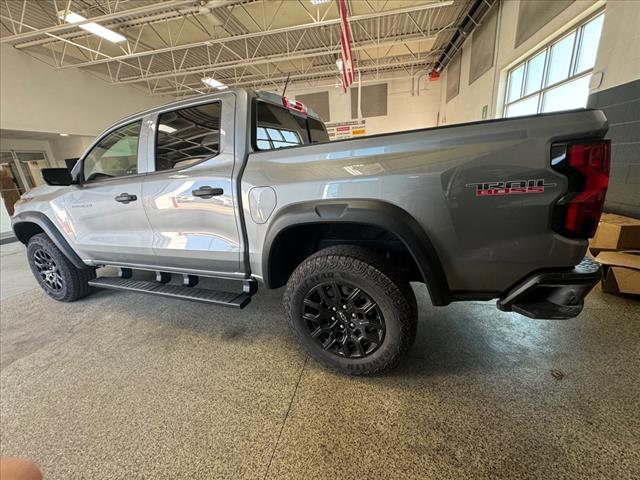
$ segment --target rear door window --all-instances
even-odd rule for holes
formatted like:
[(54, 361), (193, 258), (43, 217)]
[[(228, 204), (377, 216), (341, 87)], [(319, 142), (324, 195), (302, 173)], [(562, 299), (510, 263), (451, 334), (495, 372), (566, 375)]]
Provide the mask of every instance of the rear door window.
[(160, 171), (186, 167), (217, 155), (220, 150), (220, 127), (221, 103), (217, 101), (212, 103), (166, 112), (159, 115), (158, 120), (156, 143), (156, 171)]

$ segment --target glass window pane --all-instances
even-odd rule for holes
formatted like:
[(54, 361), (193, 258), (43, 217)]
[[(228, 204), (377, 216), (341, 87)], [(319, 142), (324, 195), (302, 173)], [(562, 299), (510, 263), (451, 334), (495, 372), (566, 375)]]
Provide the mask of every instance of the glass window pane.
[(45, 160), (46, 158), (43, 152), (15, 152), (17, 157), (20, 161), (29, 161), (36, 160), (34, 161)]
[(508, 88), (507, 103), (510, 103), (520, 98), (524, 71), (524, 64), (511, 71), (509, 75)]
[(29, 184), (29, 188), (33, 188), (44, 184), (44, 181), (42, 177), (41, 170), (47, 167), (47, 164), (45, 160), (29, 160), (27, 161), (21, 161), (21, 165), (22, 165), (25, 176)]
[(258, 128), (257, 129), (257, 139), (265, 140), (269, 140), (268, 139), (267, 133), (265, 129), (266, 128), (260, 127)]
[(308, 118), (308, 124), (310, 136), (311, 143), (321, 143), (330, 141), (330, 140), (325, 127), (323, 123), (317, 120), (312, 118)]
[(137, 174), (137, 148), (141, 124), (141, 120), (138, 121), (124, 126), (112, 132), (102, 139), (87, 155), (84, 160), (84, 177), (85, 181), (89, 181), (105, 178)]
[(156, 171), (162, 171), (177, 168), (185, 168), (202, 160), (216, 156), (219, 153), (221, 102), (210, 103), (163, 113), (158, 118), (159, 125), (156, 141)]
[(604, 15), (600, 15), (589, 22), (582, 28), (581, 37), (581, 42), (577, 60), (575, 73), (579, 73), (594, 67), (598, 47)]
[[(257, 127), (256, 138), (260, 138), (260, 129), (265, 129), (269, 138), (272, 140), (271, 146), (267, 147), (265, 143), (258, 144), (256, 141), (256, 147), (260, 150), (293, 146), (285, 138), (284, 133), (288, 135), (292, 134), (296, 137), (295, 144), (305, 144), (309, 143), (309, 135), (307, 131), (306, 119), (301, 116), (295, 115), (287, 109), (279, 106), (260, 101), (257, 104)], [(277, 147), (275, 142), (278, 142)]]
[(508, 106), (506, 110), (505, 117), (514, 117), (519, 116), (536, 114), (537, 110), (539, 95), (535, 95), (525, 100), (522, 100)]
[(271, 140), (281, 141), (285, 140), (284, 139), (280, 130), (278, 129), (271, 128), (267, 128), (267, 132)]
[(15, 203), (19, 200), (21, 194), (23, 194), (26, 190), (23, 185), (10, 152), (2, 152), (2, 155), (0, 159), (0, 191), (2, 199), (9, 215), (13, 215)]
[(542, 85), (542, 81), (546, 56), (546, 50), (537, 55), (527, 62), (527, 71), (525, 85), (524, 96), (528, 95), (540, 89)]
[(590, 75), (572, 81), (550, 90), (544, 94), (543, 101), (542, 112), (548, 112), (573, 109), (578, 108), (585, 108), (589, 91), (589, 85)]
[(569, 77), (569, 71), (574, 42), (576, 34), (573, 31), (571, 34), (558, 42), (551, 47), (550, 52), (549, 69), (547, 77), (546, 86), (554, 84)]
[(295, 144), (299, 144), (301, 143), (299, 138), (296, 133), (291, 131), (283, 130), (282, 133), (286, 141)]
[(267, 150), (271, 149), (271, 146), (268, 140), (257, 140), (257, 147), (261, 150)]

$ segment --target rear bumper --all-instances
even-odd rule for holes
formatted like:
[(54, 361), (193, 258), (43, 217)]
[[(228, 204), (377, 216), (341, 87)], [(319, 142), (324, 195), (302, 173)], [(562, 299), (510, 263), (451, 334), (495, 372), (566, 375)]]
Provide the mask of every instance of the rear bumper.
[(591, 258), (586, 257), (570, 271), (547, 271), (534, 274), (528, 277), (509, 290), (498, 299), (497, 308), (503, 311), (513, 311), (531, 318), (540, 319), (567, 319), (575, 317), (582, 311), (584, 304), (584, 298), (601, 279), (602, 273), (600, 265)]

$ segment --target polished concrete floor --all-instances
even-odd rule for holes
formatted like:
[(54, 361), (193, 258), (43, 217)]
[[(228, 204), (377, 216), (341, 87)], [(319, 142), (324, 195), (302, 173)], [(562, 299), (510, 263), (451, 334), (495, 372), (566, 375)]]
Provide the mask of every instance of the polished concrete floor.
[(379, 378), (355, 379), (329, 373), (304, 356), (293, 341), (283, 317), (280, 291), (262, 291), (243, 312), (199, 304), (103, 290), (71, 305), (54, 302), (37, 289), (26, 266), (22, 247), (14, 244), (2, 246), (0, 414), (0, 453), (28, 457), (39, 463), (47, 479), (183, 478), (276, 479), (403, 479), (640, 478), (640, 301), (593, 292), (581, 317), (566, 322), (536, 321), (497, 311), (491, 303), (456, 304), (443, 309), (430, 306), (423, 286), (415, 286), (420, 308), (419, 338), (400, 368)]

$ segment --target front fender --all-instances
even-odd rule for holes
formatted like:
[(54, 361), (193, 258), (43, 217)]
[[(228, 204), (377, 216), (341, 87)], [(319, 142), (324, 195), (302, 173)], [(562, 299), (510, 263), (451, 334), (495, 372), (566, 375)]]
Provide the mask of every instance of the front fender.
[(53, 222), (44, 214), (40, 212), (27, 211), (15, 214), (12, 219), (12, 228), (17, 239), (26, 245), (31, 237), (41, 231), (44, 232), (73, 264), (77, 268), (83, 269), (91, 267), (85, 264), (72, 248)]

